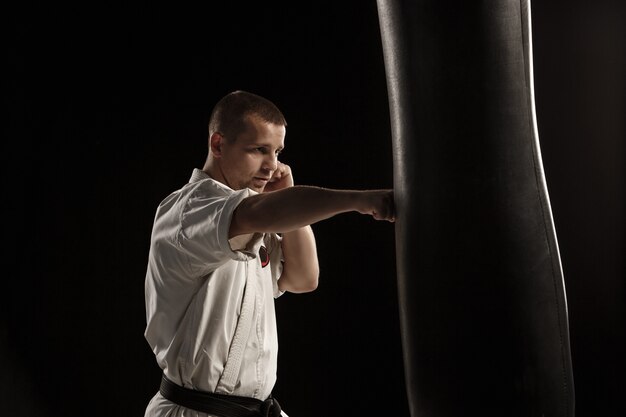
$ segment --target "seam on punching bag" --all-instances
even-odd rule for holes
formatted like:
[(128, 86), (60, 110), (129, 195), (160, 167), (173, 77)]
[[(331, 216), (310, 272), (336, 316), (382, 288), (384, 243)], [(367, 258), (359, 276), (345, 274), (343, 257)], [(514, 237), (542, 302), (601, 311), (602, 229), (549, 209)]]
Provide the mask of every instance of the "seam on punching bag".
[[(537, 165), (542, 164), (539, 150), (537, 149), (540, 145), (539, 141), (538, 130), (535, 130), (535, 121), (533, 115), (534, 102), (533, 97), (533, 83), (531, 77), (533, 76), (531, 67), (532, 63), (532, 34), (531, 19), (530, 0), (520, 0), (519, 4), (520, 8), (520, 25), (522, 33), (523, 61), (524, 63), (523, 68), (525, 75), (525, 84), (527, 88), (527, 97), (529, 113), (527, 115), (530, 130), (533, 140), (533, 146), (531, 146), (533, 157), (533, 164), (535, 175), (535, 180), (537, 187), (537, 194), (541, 209), (543, 223), (543, 227), (550, 257), (552, 275), (552, 279), (558, 320), (559, 336), (559, 340), (561, 352), (561, 367), (562, 385), (564, 392), (563, 402), (565, 407), (565, 415), (569, 416), (569, 402), (568, 398), (569, 388), (566, 368), (567, 369), (564, 340), (561, 309), (557, 284), (553, 248), (553, 243), (550, 238), (548, 230), (548, 223), (546, 217), (546, 213), (552, 218), (549, 206), (546, 206), (541, 193), (544, 185), (540, 180), (540, 176), (544, 177), (546, 198), (548, 198), (547, 182), (543, 170)], [(527, 18), (527, 25), (525, 25), (524, 18), (524, 12), (526, 12)], [(552, 230), (555, 234), (554, 238), (556, 241), (556, 232), (553, 225)], [(561, 281), (564, 278), (559, 273)]]

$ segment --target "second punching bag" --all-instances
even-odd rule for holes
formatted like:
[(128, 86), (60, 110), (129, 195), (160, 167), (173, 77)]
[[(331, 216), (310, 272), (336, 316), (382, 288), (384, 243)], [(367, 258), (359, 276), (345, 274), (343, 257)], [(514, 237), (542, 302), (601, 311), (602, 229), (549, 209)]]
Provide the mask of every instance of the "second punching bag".
[(530, 12), (529, 2), (517, 0), (455, 1), (423, 0), (378, 0), (378, 4), (390, 104), (393, 142), (394, 175), (397, 209), (396, 236), (399, 298), (406, 382), (412, 417), (496, 416), (501, 417), (568, 417), (574, 415), (574, 397), (565, 291), (559, 253), (542, 165), (534, 109)]

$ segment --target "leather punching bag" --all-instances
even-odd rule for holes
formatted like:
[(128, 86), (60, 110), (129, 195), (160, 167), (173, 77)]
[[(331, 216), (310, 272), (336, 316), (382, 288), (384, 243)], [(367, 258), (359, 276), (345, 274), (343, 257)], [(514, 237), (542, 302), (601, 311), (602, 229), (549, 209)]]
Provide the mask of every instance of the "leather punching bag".
[(565, 290), (557, 242), (542, 165), (534, 108), (530, 12), (530, 2), (517, 0), (486, 0), (478, 2), (463, 0), (378, 0), (378, 5), (390, 105), (397, 212), (396, 235), (399, 300), (407, 392), (412, 417), (511, 416), (553, 417), (574, 415), (574, 396)]

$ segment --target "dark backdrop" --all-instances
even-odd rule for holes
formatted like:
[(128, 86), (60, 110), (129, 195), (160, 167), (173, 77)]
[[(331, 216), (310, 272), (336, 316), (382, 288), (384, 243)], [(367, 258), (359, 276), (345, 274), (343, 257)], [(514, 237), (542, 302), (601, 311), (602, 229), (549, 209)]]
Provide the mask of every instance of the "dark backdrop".
[[(2, 415), (13, 416), (81, 416), (140, 415), (159, 384), (159, 370), (144, 337), (143, 283), (153, 213), (161, 198), (187, 181), (193, 167), (200, 167), (206, 155), (206, 127), (212, 105), (227, 92), (241, 88), (269, 97), (284, 111), (289, 123), (284, 161), (293, 167), (297, 183), (339, 188), (379, 188), (392, 186), (390, 134), (385, 77), (375, 1), (290, 1), (194, 7), (184, 5), (124, 4), (29, 5), (5, 9), (4, 130), (2, 145), (3, 283), (0, 343)], [(623, 414), (625, 330), (624, 254), (625, 28), (625, 16), (617, 1), (575, 2), (536, 0), (533, 4), (535, 90), (541, 146), (567, 284), (578, 417)], [(320, 288), (312, 294), (283, 296), (276, 302), (280, 335), (279, 379), (274, 393), (293, 417), (355, 415), (407, 416), (396, 298), (393, 227), (351, 213), (315, 225), (321, 266)]]

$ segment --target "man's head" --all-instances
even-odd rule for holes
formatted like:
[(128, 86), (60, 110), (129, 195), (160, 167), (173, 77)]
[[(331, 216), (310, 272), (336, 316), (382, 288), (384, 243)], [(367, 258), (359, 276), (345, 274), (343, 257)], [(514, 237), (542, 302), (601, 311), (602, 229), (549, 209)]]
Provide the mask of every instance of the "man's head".
[(209, 124), (209, 137), (217, 132), (221, 133), (226, 139), (233, 141), (244, 129), (247, 116), (255, 115), (264, 122), (286, 127), (287, 123), (281, 111), (270, 101), (260, 96), (244, 91), (239, 90), (228, 94), (221, 99), (215, 106), (212, 112)]
[(256, 95), (241, 91), (237, 91), (227, 95), (217, 103), (212, 113), (209, 125), (209, 154), (204, 169), (211, 177), (235, 190), (246, 188), (261, 192), (278, 167), (278, 155), (284, 146), (286, 120), (279, 109), (268, 100)]

